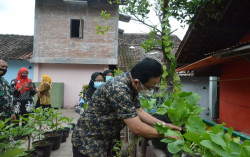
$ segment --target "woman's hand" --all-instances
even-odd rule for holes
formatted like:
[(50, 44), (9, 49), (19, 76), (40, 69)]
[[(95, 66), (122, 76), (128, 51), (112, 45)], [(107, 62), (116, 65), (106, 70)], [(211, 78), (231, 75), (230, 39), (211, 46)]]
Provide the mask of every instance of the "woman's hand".
[(27, 88), (27, 83), (26, 83), (22, 84), (22, 85), (19, 89), (18, 87), (18, 91), (19, 91), (25, 88), (26, 86)]

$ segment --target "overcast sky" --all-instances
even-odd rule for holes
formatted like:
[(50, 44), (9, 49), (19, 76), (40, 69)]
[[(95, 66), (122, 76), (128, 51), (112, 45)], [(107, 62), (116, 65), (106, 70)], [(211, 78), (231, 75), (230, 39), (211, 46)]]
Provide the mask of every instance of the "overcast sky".
[[(34, 10), (35, 0), (0, 0), (0, 34), (10, 34), (29, 35), (33, 35), (34, 33)], [(149, 30), (146, 26), (137, 24), (133, 21), (128, 22), (130, 23), (119, 22), (119, 28), (123, 29), (126, 33), (147, 33)], [(172, 29), (172, 30), (179, 29), (172, 34), (176, 35), (182, 40), (184, 36), (187, 29), (187, 27), (185, 27), (185, 29), (181, 28), (179, 23), (175, 20), (173, 18), (170, 22)]]

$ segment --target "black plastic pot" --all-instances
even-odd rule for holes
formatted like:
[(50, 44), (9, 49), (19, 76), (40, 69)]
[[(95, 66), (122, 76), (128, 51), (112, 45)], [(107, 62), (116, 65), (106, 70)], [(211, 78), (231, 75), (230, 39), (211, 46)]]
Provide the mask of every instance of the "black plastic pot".
[[(166, 156), (171, 157), (172, 157), (172, 154), (168, 152), (167, 148), (167, 144), (160, 141), (162, 139), (158, 138), (151, 138), (152, 144), (155, 148), (165, 151), (166, 151)], [(167, 123), (172, 123), (168, 117), (167, 115), (163, 115), (153, 114), (152, 116), (158, 119)]]
[(57, 133), (62, 134), (61, 143), (66, 142), (66, 132), (68, 132), (64, 129), (61, 128), (57, 130)]
[(71, 130), (74, 130), (75, 126), (75, 123), (69, 123), (67, 124), (72, 126)]
[(69, 127), (64, 127), (64, 129), (66, 132), (66, 138), (68, 138), (69, 137), (70, 129)]
[(62, 138), (62, 134), (56, 133), (49, 133), (51, 134), (46, 134), (45, 136), (47, 141), (51, 141), (49, 142), (53, 143), (52, 150), (55, 150), (60, 148), (61, 138)]
[(50, 157), (50, 155), (52, 147), (53, 144), (51, 142), (47, 141), (40, 140), (42, 141), (36, 141), (31, 144), (35, 147), (35, 148), (39, 150), (43, 150), (43, 152), (44, 152), (42, 157)]

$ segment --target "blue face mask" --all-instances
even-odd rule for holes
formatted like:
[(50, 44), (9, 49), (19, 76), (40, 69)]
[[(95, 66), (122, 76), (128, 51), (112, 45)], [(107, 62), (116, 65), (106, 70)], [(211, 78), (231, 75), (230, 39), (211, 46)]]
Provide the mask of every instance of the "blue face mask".
[(104, 82), (100, 81), (96, 81), (95, 83), (94, 81), (94, 88), (96, 88), (96, 89), (100, 87)]
[(113, 78), (113, 76), (106, 76), (105, 79), (106, 77), (106, 82)]

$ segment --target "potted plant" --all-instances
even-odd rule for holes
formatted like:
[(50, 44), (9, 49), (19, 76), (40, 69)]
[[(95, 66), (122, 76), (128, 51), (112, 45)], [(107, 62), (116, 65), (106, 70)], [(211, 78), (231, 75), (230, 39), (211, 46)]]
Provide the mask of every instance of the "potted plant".
[(47, 111), (42, 109), (42, 107), (38, 107), (40, 108), (33, 109), (33, 113), (29, 113), (29, 117), (28, 124), (29, 126), (35, 128), (35, 129), (32, 133), (32, 138), (36, 141), (32, 143), (34, 148), (38, 149), (43, 150), (44, 154), (43, 153), (43, 157), (49, 157), (51, 152), (52, 144), (51, 142), (44, 140), (44, 137), (46, 121), (48, 120), (46, 115), (47, 113)]
[(22, 147), (22, 143), (20, 143), (24, 140), (19, 140), (15, 141), (12, 139), (16, 136), (18, 136), (13, 129), (14, 124), (10, 124), (10, 120), (11, 118), (3, 120), (0, 120), (0, 150), (1, 156), (5, 157), (16, 156), (24, 155), (25, 153), (24, 154), (25, 149), (23, 148)]
[(58, 133), (58, 126), (60, 125), (60, 121), (58, 121), (60, 113), (59, 110), (56, 110), (52, 108), (48, 109), (46, 113), (47, 121), (46, 120), (47, 129), (50, 130), (50, 131), (45, 134), (46, 140), (51, 141), (49, 142), (53, 143), (52, 150), (55, 150), (60, 148), (61, 138), (62, 140), (62, 134)]
[(64, 127), (65, 130), (67, 130), (66, 135), (67, 138), (69, 135), (70, 130), (74, 127), (72, 125), (68, 125), (73, 123), (71, 122), (75, 119), (74, 118), (70, 118), (65, 116), (64, 119), (67, 125), (65, 126)]
[(223, 128), (224, 124), (215, 125), (208, 130), (205, 124), (202, 119), (199, 115), (204, 109), (196, 104), (200, 97), (198, 94), (190, 92), (180, 92), (178, 93), (173, 93), (173, 95), (160, 106), (156, 113), (163, 115), (167, 114), (174, 125), (180, 126), (185, 125), (183, 134), (179, 133), (181, 132), (171, 130), (171, 129), (160, 124), (156, 124), (155, 128), (157, 129), (160, 134), (164, 134), (166, 136), (170, 136), (170, 135), (179, 137), (179, 139), (177, 140), (165, 138), (160, 141), (168, 144), (167, 150), (176, 156), (206, 156), (210, 157), (223, 156), (232, 156), (245, 157), (250, 154), (250, 141), (246, 140), (242, 143), (240, 143), (240, 139), (232, 136), (233, 129), (231, 127), (226, 133)]

